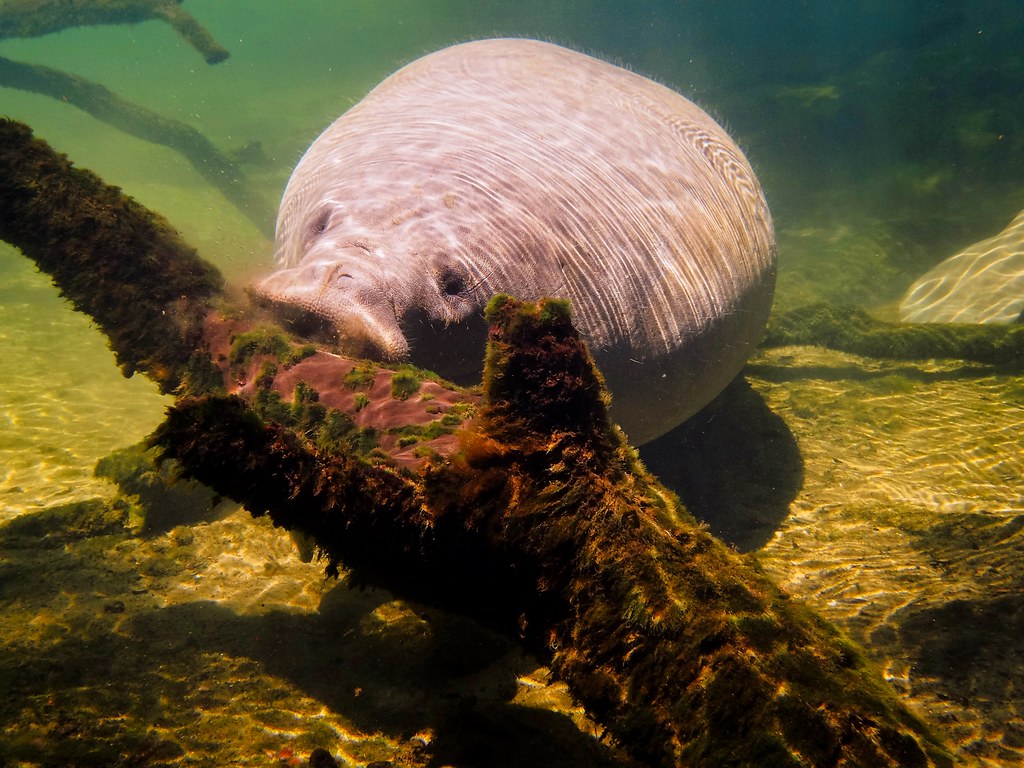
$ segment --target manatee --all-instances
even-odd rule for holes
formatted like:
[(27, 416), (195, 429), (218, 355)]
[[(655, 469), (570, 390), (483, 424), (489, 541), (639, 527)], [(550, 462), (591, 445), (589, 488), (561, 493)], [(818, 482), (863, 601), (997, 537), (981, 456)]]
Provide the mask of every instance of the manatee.
[(994, 236), (973, 244), (936, 265), (911, 286), (900, 305), (900, 317), (904, 322), (1011, 323), (1019, 320), (1024, 309), (1024, 211), (1021, 211), (1004, 230)]
[(669, 431), (712, 399), (736, 375), (763, 334), (776, 280), (773, 224), (760, 186), (744, 154), (712, 118), (677, 92), (630, 71), (552, 44), (525, 39), (490, 39), (455, 45), (415, 60), (387, 78), (319, 135), (294, 169), (283, 196), (276, 227), (276, 270), (253, 285), (252, 292), (301, 332), (330, 337), (348, 354), (418, 364), (460, 382), (480, 375), (486, 333), (481, 310), (496, 292), (532, 301), (545, 295), (570, 299), (575, 320), (612, 392), (611, 414), (638, 445)]

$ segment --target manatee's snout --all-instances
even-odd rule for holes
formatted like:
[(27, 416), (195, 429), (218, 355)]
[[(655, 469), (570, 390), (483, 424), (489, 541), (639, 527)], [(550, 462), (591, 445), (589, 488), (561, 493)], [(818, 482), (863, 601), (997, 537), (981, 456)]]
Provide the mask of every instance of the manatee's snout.
[(299, 335), (336, 343), (346, 354), (383, 360), (399, 360), (408, 357), (409, 346), (396, 315), (394, 301), (378, 286), (378, 282), (358, 261), (335, 258), (304, 261), (297, 266), (278, 270), (261, 279), (250, 287), (250, 292), (258, 302), (271, 308), (277, 317)]

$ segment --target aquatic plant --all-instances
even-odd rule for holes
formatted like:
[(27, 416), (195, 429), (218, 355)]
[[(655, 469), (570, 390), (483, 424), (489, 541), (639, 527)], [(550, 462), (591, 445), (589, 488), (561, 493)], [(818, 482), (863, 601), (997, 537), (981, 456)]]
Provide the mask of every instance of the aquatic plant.
[(225, 394), (226, 390), (222, 371), (214, 364), (208, 353), (196, 350), (192, 354), (187, 362), (180, 372), (180, 382), (175, 392), (180, 396), (198, 396), (204, 394)]
[(345, 375), (342, 380), (342, 386), (352, 389), (357, 389), (370, 388), (374, 381), (379, 367), (369, 362), (362, 362), (357, 364), (349, 371)]
[(286, 338), (275, 329), (263, 327), (237, 335), (233, 340), (229, 360), (232, 365), (243, 365), (247, 363), (256, 355), (265, 355), (280, 356), (285, 354), (289, 348)]
[(404, 366), (393, 372), (391, 380), (391, 397), (397, 400), (405, 400), (418, 392), (422, 383), (423, 379), (417, 370), (411, 367)]
[(293, 344), (278, 327), (264, 325), (239, 334), (233, 338), (229, 360), (232, 365), (246, 365), (254, 356), (267, 355), (277, 358), (285, 367), (289, 367), (314, 354), (317, 350), (310, 344)]

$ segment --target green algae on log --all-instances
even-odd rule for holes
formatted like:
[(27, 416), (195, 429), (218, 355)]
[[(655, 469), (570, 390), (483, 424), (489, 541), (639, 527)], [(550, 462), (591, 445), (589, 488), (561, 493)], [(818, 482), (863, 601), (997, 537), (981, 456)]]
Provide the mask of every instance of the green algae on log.
[(180, 7), (182, 0), (8, 0), (0, 4), (0, 39), (17, 37), (21, 38), (42, 36), (75, 27), (115, 24), (133, 24), (155, 19), (164, 21), (171, 25), (177, 33), (200, 53), (208, 64), (215, 64), (228, 58), (229, 54), (197, 20)]
[(76, 309), (90, 315), (107, 337), (125, 376), (138, 371), (155, 381), (165, 393), (177, 389), (189, 373), (205, 369), (195, 355), (201, 346), (202, 321), (213, 298), (221, 292), (222, 276), (178, 236), (169, 223), (86, 170), (75, 168), (66, 157), (55, 152), (43, 141), (33, 138), (30, 128), (14, 121), (0, 119), (0, 239), (17, 247), (51, 277)]
[(780, 316), (774, 316), (770, 319), (763, 346), (816, 345), (870, 357), (900, 359), (952, 358), (995, 365), (1010, 369), (1017, 369), (1024, 365), (1024, 325), (994, 325), (927, 323), (890, 323), (875, 319), (859, 307), (816, 303), (794, 309)]
[(709, 535), (641, 465), (619, 430), (608, 421), (604, 385), (562, 302), (524, 303), (498, 296), (487, 309), (490, 329), (483, 405), (477, 420), (461, 434), (461, 450), (446, 459), (433, 459), (414, 477), (319, 448), (278, 425), (264, 424), (240, 398), (210, 396), (179, 402), (153, 438), (165, 457), (177, 459), (189, 474), (281, 525), (312, 535), (333, 568), (343, 562), (360, 579), (470, 615), (515, 636), (543, 661), (623, 749), (647, 764), (659, 766), (949, 766), (953, 760), (925, 725), (907, 710), (856, 646), (809, 610), (791, 600), (746, 560)]

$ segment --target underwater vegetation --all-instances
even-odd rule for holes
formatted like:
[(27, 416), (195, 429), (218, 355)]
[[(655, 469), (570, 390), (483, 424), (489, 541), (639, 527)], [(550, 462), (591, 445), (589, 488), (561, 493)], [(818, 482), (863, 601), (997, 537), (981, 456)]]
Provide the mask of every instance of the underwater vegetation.
[(405, 400), (417, 393), (419, 391), (423, 378), (416, 370), (409, 368), (399, 368), (392, 376), (391, 394), (393, 398), (400, 400)]
[(233, 339), (229, 359), (232, 365), (246, 365), (257, 355), (266, 355), (276, 357), (284, 365), (289, 367), (316, 353), (315, 347), (307, 344), (294, 345), (278, 328), (263, 326), (237, 334)]

